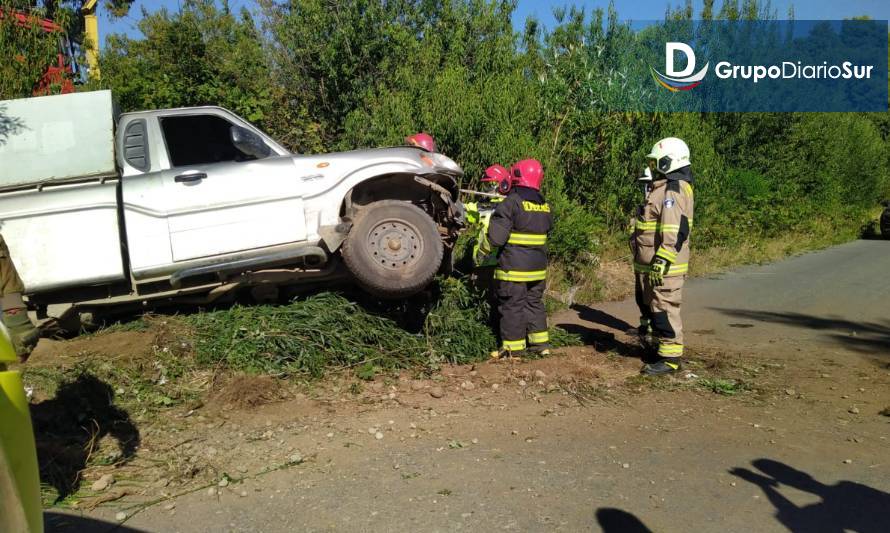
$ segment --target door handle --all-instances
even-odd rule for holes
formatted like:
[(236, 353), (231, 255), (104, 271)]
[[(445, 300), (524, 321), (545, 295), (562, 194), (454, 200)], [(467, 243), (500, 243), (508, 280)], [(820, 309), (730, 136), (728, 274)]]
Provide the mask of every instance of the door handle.
[(192, 183), (200, 181), (208, 177), (206, 173), (190, 173), (188, 174), (183, 174), (175, 176), (174, 181), (177, 183)]

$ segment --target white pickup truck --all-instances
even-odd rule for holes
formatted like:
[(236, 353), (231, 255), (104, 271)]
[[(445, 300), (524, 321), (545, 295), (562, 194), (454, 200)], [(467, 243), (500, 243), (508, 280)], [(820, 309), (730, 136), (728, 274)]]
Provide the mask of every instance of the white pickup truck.
[(267, 293), (281, 286), (330, 279), (344, 271), (366, 290), (383, 298), (403, 298), (424, 289), (450, 261), (445, 261), (464, 223), (463, 208), (457, 198), (461, 168), (446, 156), (409, 146), (315, 155), (294, 155), (242, 118), (216, 106), (116, 114), (108, 90), (0, 102), (0, 229), (23, 279), (30, 304), (43, 319), (50, 307), (88, 309), (180, 299), (202, 304), (249, 289)]

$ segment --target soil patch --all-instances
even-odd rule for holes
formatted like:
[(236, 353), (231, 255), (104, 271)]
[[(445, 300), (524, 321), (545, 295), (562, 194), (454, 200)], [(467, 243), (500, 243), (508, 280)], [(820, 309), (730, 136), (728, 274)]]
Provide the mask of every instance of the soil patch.
[(86, 355), (94, 355), (109, 361), (130, 363), (147, 359), (151, 357), (157, 339), (156, 332), (150, 331), (118, 331), (80, 337), (70, 340), (41, 339), (29, 360), (29, 366), (38, 366), (67, 367), (75, 363)]
[(287, 399), (289, 395), (278, 379), (270, 376), (251, 375), (239, 373), (230, 377), (216, 390), (211, 392), (211, 403), (225, 410), (240, 409), (249, 409)]

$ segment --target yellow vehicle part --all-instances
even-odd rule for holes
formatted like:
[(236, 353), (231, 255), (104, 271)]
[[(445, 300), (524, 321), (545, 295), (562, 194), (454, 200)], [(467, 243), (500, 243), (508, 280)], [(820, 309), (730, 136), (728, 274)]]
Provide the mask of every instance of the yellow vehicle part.
[(43, 531), (43, 523), (40, 494), (39, 475), (35, 443), (28, 402), (23, 385), (20, 372), (7, 370), (7, 364), (18, 360), (5, 327), (0, 324), (0, 522), (0, 529), (7, 531), (23, 531), (38, 533)]
[(100, 72), (98, 63), (99, 49), (99, 39), (97, 9), (97, 0), (89, 0), (83, 4), (82, 13), (84, 17), (85, 47), (85, 52), (88, 65), (90, 77), (94, 79), (100, 79)]

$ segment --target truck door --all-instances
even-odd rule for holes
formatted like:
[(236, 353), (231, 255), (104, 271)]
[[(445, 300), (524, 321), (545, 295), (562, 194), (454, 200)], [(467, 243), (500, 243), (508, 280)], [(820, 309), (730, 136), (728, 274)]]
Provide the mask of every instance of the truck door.
[(232, 143), (231, 128), (236, 125), (223, 116), (209, 114), (174, 114), (158, 117), (168, 153), (170, 168), (160, 173), (166, 198), (165, 203), (173, 262), (186, 261), (306, 240), (306, 227), (299, 184), (290, 158), (272, 155), (260, 159), (242, 152)]

